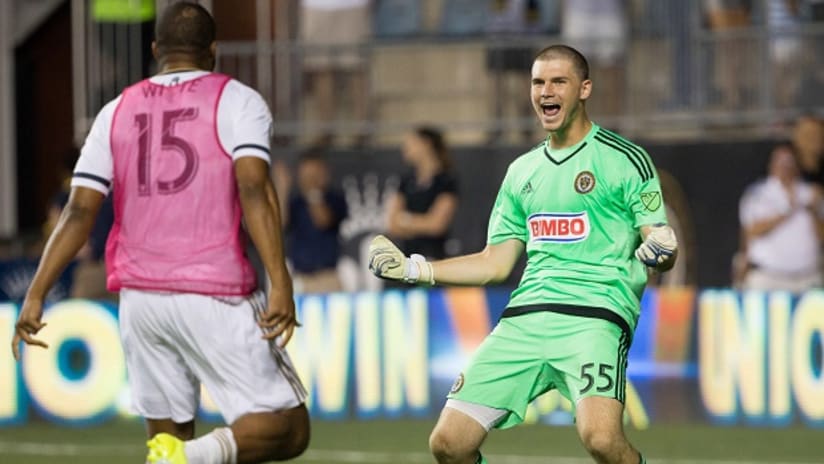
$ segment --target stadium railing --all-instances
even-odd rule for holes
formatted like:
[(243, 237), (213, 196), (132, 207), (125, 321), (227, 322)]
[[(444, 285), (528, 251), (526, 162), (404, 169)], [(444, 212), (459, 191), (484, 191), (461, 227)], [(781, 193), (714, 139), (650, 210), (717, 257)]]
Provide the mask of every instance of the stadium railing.
[[(620, 130), (629, 136), (668, 140), (721, 137), (752, 138), (771, 134), (800, 113), (824, 110), (824, 97), (819, 90), (824, 82), (824, 23), (806, 23), (789, 32), (775, 33), (762, 25), (714, 32), (699, 24), (689, 26), (687, 35), (665, 30), (630, 30), (611, 64), (598, 61), (599, 49), (616, 44), (601, 40), (580, 41), (573, 44), (589, 52), (596, 91), (588, 107), (591, 114), (600, 124)], [(377, 38), (357, 47), (329, 46), (331, 52), (356, 51), (366, 62), (369, 117), (359, 120), (347, 112), (351, 102), (345, 93), (335, 95), (340, 112), (330, 122), (321, 122), (313, 113), (310, 83), (301, 65), (306, 54), (318, 50), (296, 41), (268, 40), (220, 42), (217, 68), (260, 90), (273, 109), (276, 137), (298, 143), (309, 141), (314, 133), (333, 132), (345, 138), (368, 132), (373, 143), (386, 145), (398, 142), (402, 133), (421, 121), (438, 124), (448, 131), (454, 144), (483, 144), (491, 132), (516, 134), (531, 131), (541, 138), (534, 117), (513, 107), (497, 114), (492, 109), (494, 100), (528, 105), (528, 62), (521, 71), (509, 70), (522, 78), (524, 84), (504, 94), (494, 91), (492, 70), (486, 58), (492, 49), (512, 54), (562, 41), (560, 36), (491, 37), (477, 34), (470, 36), (412, 36)], [(79, 1), (75, 3), (74, 37), (88, 46), (74, 48), (75, 106), (77, 139), (82, 140), (97, 110), (127, 84), (141, 77), (138, 64), (113, 74), (96, 48)], [(140, 41), (115, 37), (126, 51)]]

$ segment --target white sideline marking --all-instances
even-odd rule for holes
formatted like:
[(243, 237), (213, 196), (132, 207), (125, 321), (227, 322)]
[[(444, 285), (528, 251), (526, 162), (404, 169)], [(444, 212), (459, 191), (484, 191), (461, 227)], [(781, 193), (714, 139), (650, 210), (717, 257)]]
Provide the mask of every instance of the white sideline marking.
[(121, 445), (87, 444), (67, 444), (24, 442), (0, 442), (0, 454), (22, 455), (35, 456), (93, 456), (117, 454), (121, 454), (125, 451), (132, 453), (139, 454), (141, 450), (139, 447), (130, 445), (126, 446)]
[[(25, 442), (0, 442), (0, 454), (15, 456), (94, 456), (118, 454), (140, 454), (145, 448), (133, 445), (87, 444), (64, 444)], [(307, 462), (384, 463), (432, 463), (433, 459), (429, 453), (417, 452), (408, 453), (396, 452), (380, 452), (345, 450), (307, 450), (298, 460)], [(585, 458), (546, 456), (534, 456), (507, 454), (488, 454), (488, 459), (495, 464), (546, 464), (549, 457), (553, 464), (591, 464), (592, 460)], [(677, 459), (652, 459), (653, 464), (763, 464), (767, 461)], [(790, 462), (773, 462), (770, 464), (817, 464), (810, 462), (792, 461)]]
[[(431, 463), (435, 461), (430, 454), (417, 452), (410, 453), (366, 452), (346, 450), (308, 450), (301, 456), (300, 461), (317, 462), (376, 463)], [(593, 464), (592, 460), (588, 458), (502, 454), (484, 454), (492, 464), (546, 464), (550, 462), (554, 464)], [(768, 461), (714, 460), (682, 459), (654, 459), (647, 459), (653, 464), (763, 464)], [(810, 462), (770, 462), (770, 464), (819, 464)]]

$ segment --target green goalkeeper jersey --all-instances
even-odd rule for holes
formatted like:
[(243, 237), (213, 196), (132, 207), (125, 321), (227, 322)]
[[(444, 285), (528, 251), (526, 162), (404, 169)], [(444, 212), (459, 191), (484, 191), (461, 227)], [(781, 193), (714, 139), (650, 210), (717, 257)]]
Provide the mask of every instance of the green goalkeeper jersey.
[(518, 158), (510, 164), (498, 194), (490, 217), (487, 242), (493, 245), (509, 239), (518, 239), (526, 244), (527, 264), (519, 285), (511, 295), (508, 308), (540, 308), (547, 305), (564, 305), (567, 311), (576, 307), (603, 308), (617, 313), (634, 330), (640, 310), (640, 300), (647, 278), (645, 266), (633, 256), (641, 240), (639, 230), (640, 226), (667, 222), (658, 175), (647, 153), (640, 147), (594, 124), (585, 138), (576, 145), (558, 150), (550, 149), (549, 139)]

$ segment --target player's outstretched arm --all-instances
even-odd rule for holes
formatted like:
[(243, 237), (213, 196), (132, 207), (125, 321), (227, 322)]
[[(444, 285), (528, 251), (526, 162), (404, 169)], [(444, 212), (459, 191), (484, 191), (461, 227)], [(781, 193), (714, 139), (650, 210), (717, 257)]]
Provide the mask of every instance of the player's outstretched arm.
[(282, 335), (281, 344), (285, 346), (288, 342), (297, 323), (294, 304), (292, 283), (285, 262), (279, 204), (276, 191), (269, 175), (268, 163), (258, 157), (240, 157), (235, 163), (235, 173), (241, 205), (248, 232), (260, 256), (270, 281), (269, 301), (267, 311), (263, 314), (260, 324), (266, 333), (263, 338), (272, 339)]
[(96, 190), (83, 187), (73, 187), (68, 202), (61, 212), (57, 225), (48, 240), (36, 272), (29, 287), (16, 325), (12, 345), (13, 356), (19, 360), (21, 340), (27, 344), (48, 347), (45, 343), (32, 337), (45, 325), (41, 320), (43, 302), (48, 292), (63, 271), (87, 240), (105, 195)]
[(500, 282), (507, 278), (524, 249), (523, 241), (512, 239), (496, 244), (490, 244), (480, 252), (428, 263), (423, 256), (414, 254), (407, 258), (391, 241), (382, 235), (378, 235), (371, 242), (369, 252), (369, 268), (376, 276), (387, 279), (404, 281), (410, 283), (457, 285), (483, 285)]
[(669, 225), (663, 224), (656, 224), (652, 225), (646, 225), (641, 227), (641, 234), (643, 241), (640, 246), (636, 249), (635, 254), (636, 258), (649, 267), (654, 269), (659, 272), (664, 272), (670, 270), (674, 265), (677, 258), (678, 250), (678, 246), (677, 239), (673, 230)]

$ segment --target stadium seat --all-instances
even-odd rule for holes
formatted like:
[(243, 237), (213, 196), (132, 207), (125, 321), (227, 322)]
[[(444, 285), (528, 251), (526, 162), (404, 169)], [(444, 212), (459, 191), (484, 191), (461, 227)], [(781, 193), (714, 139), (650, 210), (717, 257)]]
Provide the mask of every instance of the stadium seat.
[(417, 35), (421, 33), (421, 6), (420, 2), (411, 2), (407, 0), (376, 0), (374, 8), (373, 30), (376, 37), (381, 38), (407, 37)]
[(445, 35), (465, 36), (470, 35), (477, 35), (483, 33), (485, 29), (487, 20), (487, 8), (485, 8), (487, 2), (480, 2), (477, 0), (443, 0), (440, 28), (440, 32)]

